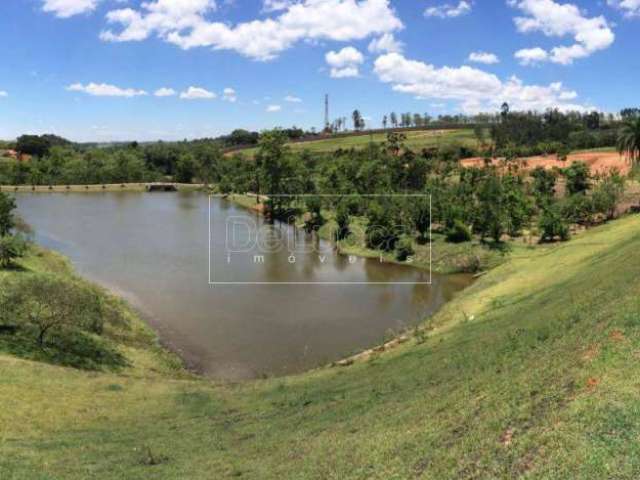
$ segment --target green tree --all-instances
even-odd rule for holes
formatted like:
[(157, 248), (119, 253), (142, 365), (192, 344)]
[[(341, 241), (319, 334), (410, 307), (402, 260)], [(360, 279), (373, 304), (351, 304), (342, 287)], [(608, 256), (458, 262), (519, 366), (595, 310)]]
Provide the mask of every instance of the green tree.
[(353, 111), (352, 116), (353, 123), (354, 127), (354, 130), (358, 131), (362, 129), (364, 126), (364, 121), (361, 114), (358, 109)]
[(13, 212), (16, 208), (15, 199), (3, 192), (0, 192), (0, 236), (6, 236), (10, 234), (15, 225), (15, 217)]
[(335, 240), (338, 241), (345, 239), (350, 233), (349, 227), (350, 223), (350, 218), (349, 207), (345, 201), (339, 203), (336, 212), (336, 217), (337, 229), (335, 233)]
[(179, 157), (176, 163), (175, 174), (175, 178), (177, 182), (184, 183), (191, 183), (198, 170), (198, 166), (194, 157), (192, 153), (182, 153)]
[(555, 196), (556, 174), (554, 171), (547, 170), (542, 167), (537, 167), (532, 171), (531, 175), (533, 179), (533, 189), (537, 205), (541, 208), (551, 202)]
[(564, 242), (570, 238), (569, 228), (562, 214), (556, 206), (545, 208), (539, 220), (539, 226), (541, 233), (540, 242), (549, 242), (553, 241), (557, 238)]
[(413, 242), (411, 237), (406, 235), (401, 237), (397, 243), (396, 248), (396, 259), (400, 261), (405, 261), (415, 254), (415, 251), (413, 247)]
[(387, 202), (382, 203), (375, 201), (369, 205), (367, 213), (368, 222), (366, 230), (366, 243), (368, 248), (390, 252), (394, 250), (399, 238), (396, 224), (395, 223), (392, 209)]
[(428, 199), (424, 198), (416, 198), (409, 207), (410, 219), (414, 228), (418, 232), (420, 241), (425, 243), (428, 239), (429, 232), (431, 225), (431, 218), (430, 203)]
[(618, 135), (617, 146), (619, 152), (626, 155), (633, 163), (640, 161), (640, 116), (632, 117), (626, 120)]
[(588, 166), (583, 162), (576, 162), (563, 171), (567, 182), (566, 188), (570, 195), (579, 194), (585, 194), (590, 187), (590, 171)]
[(95, 291), (88, 287), (84, 287), (71, 280), (66, 280), (53, 274), (45, 274), (40, 273), (24, 275), (16, 282), (9, 282), (5, 286), (6, 291), (3, 297), (9, 304), (9, 315), (21, 323), (35, 328), (37, 343), (41, 348), (45, 347), (48, 335), (54, 331), (62, 332), (69, 329), (87, 330), (96, 333), (100, 333), (103, 321), (106, 315), (105, 306)]
[(20, 235), (8, 235), (0, 237), (0, 268), (10, 268), (15, 260), (23, 256), (26, 250), (26, 244)]

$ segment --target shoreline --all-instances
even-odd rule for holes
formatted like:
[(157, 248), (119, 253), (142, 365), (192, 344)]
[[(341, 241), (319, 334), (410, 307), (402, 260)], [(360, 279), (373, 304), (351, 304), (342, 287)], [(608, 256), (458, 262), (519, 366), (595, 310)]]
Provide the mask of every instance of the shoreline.
[[(11, 193), (88, 193), (111, 192), (147, 192), (147, 186), (157, 184), (158, 182), (138, 182), (134, 183), (110, 184), (65, 185), (0, 185), (0, 192)], [(175, 183), (171, 182), (170, 184), (176, 187), (177, 191), (193, 191), (205, 188), (205, 184), (195, 184)]]

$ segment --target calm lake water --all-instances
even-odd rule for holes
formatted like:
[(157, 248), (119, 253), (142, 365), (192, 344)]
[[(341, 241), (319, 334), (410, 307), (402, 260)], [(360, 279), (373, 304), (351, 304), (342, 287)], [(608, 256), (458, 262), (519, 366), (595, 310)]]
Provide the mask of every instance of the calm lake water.
[[(38, 243), (67, 255), (81, 274), (124, 296), (139, 309), (159, 332), (163, 341), (177, 351), (192, 366), (215, 378), (236, 380), (268, 374), (278, 375), (297, 372), (330, 362), (381, 342), (389, 330), (396, 331), (415, 324), (432, 313), (471, 281), (466, 275), (433, 276), (431, 286), (405, 284), (429, 281), (429, 274), (414, 268), (361, 259), (352, 264), (347, 257), (334, 254), (329, 245), (282, 224), (269, 229), (258, 216), (221, 199), (209, 199), (204, 193), (103, 193), (17, 194), (18, 211), (34, 229)], [(264, 253), (275, 237), (289, 247)], [(398, 282), (394, 285), (350, 284), (358, 282)], [(209, 284), (213, 282), (247, 282), (252, 284)], [(256, 253), (264, 254), (264, 261), (256, 261)], [(291, 252), (295, 248), (295, 263), (291, 263)]]

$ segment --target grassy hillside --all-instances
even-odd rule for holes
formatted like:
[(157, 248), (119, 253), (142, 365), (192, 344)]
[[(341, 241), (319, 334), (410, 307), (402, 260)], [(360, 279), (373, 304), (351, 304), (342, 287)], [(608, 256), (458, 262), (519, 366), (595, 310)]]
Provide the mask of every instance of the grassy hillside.
[[(274, 479), (338, 479), (563, 478), (637, 478), (640, 474), (640, 405), (637, 400), (640, 374), (640, 217), (628, 217), (590, 231), (569, 243), (515, 251), (509, 261), (491, 271), (431, 319), (427, 335), (421, 335), (397, 348), (346, 367), (325, 368), (300, 376), (232, 385), (217, 385), (203, 380), (179, 378), (180, 374), (167, 370), (151, 342), (124, 349), (132, 364), (118, 372), (88, 372), (22, 360), (0, 353), (0, 479), (73, 479), (96, 478), (140, 479), (227, 478)], [(51, 268), (30, 258), (29, 268)]]
[[(477, 146), (477, 142), (471, 129), (463, 130), (435, 130), (413, 131), (404, 132), (407, 138), (404, 145), (418, 152), (423, 148), (433, 147), (453, 143), (457, 143), (470, 146)], [(360, 149), (366, 147), (370, 142), (379, 143), (386, 141), (386, 133), (377, 133), (372, 135), (362, 135), (346, 136), (326, 139), (295, 143), (290, 143), (291, 150), (295, 152), (300, 152), (306, 150), (312, 153), (324, 153), (331, 152), (341, 149)], [(256, 153), (257, 148), (253, 148), (240, 151), (245, 155), (252, 156)]]

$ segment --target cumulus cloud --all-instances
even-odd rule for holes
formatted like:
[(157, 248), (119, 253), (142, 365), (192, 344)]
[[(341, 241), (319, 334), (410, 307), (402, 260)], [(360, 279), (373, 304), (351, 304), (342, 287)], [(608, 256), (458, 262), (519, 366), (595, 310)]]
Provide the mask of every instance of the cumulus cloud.
[(468, 60), (472, 62), (486, 64), (495, 64), (499, 63), (499, 59), (496, 54), (485, 52), (479, 51), (477, 52), (473, 52), (469, 55)]
[(237, 96), (236, 91), (232, 88), (225, 88), (223, 92), (223, 96), (222, 99), (229, 102), (234, 103), (237, 101)]
[[(615, 40), (615, 36), (607, 21), (603, 16), (587, 18), (575, 4), (559, 4), (552, 0), (509, 0), (510, 5), (521, 10), (526, 16), (515, 17), (516, 28), (522, 33), (540, 32), (549, 37), (556, 37), (573, 36), (575, 43), (571, 45), (554, 47), (543, 56), (540, 51), (540, 47), (526, 49), (516, 52), (516, 57), (521, 60), (535, 56), (537, 61), (547, 61), (564, 65), (572, 64), (575, 60), (587, 57), (598, 51), (603, 50), (611, 46)], [(524, 60), (530, 65), (535, 60)]]
[(288, 96), (284, 97), (284, 101), (291, 103), (301, 103), (302, 101), (302, 99), (298, 97), (290, 95), (286, 95)]
[(174, 89), (170, 88), (163, 87), (155, 91), (154, 94), (157, 97), (166, 97), (175, 96), (177, 93)]
[(374, 71), (382, 82), (391, 84), (394, 91), (410, 94), (421, 99), (443, 100), (458, 102), (464, 111), (470, 113), (497, 110), (503, 102), (508, 102), (515, 110), (544, 110), (548, 108), (558, 108), (564, 111), (573, 110), (585, 111), (592, 107), (567, 102), (577, 97), (577, 93), (567, 89), (559, 82), (548, 85), (526, 85), (516, 76), (503, 81), (493, 74), (468, 66), (439, 68), (426, 63), (407, 59), (402, 54), (392, 53), (378, 57), (375, 62)]
[(278, 17), (240, 23), (235, 25), (207, 20), (206, 14), (215, 9), (215, 2), (211, 0), (156, 0), (142, 3), (139, 9), (126, 8), (112, 11), (107, 14), (107, 22), (121, 26), (119, 30), (106, 30), (101, 33), (102, 40), (115, 42), (130, 41), (140, 41), (155, 35), (166, 41), (185, 49), (197, 47), (211, 47), (216, 50), (232, 50), (250, 58), (264, 61), (275, 58), (278, 54), (302, 40), (327, 40), (344, 42), (363, 39), (401, 29), (403, 25), (390, 4), (390, 0), (302, 0), (298, 2), (268, 2), (272, 9), (277, 5), (285, 9)]
[(465, 0), (461, 0), (457, 5), (453, 4), (444, 4), (427, 8), (423, 14), (427, 17), (450, 18), (455, 18), (470, 13), (472, 9), (471, 3)]
[(85, 85), (80, 83), (71, 84), (67, 88), (68, 91), (79, 92), (94, 96), (109, 97), (126, 97), (128, 98), (138, 96), (143, 96), (147, 95), (147, 91), (130, 88), (122, 88), (112, 85), (104, 83), (97, 84), (93, 82)]
[(640, 0), (606, 0), (609, 5), (622, 11), (625, 17), (631, 18), (636, 17), (640, 17)]
[(60, 18), (68, 18), (76, 15), (93, 11), (96, 7), (100, 0), (43, 0), (43, 11), (51, 13)]
[(331, 67), (330, 74), (331, 78), (340, 78), (355, 77), (359, 76), (359, 67), (364, 61), (364, 56), (356, 48), (349, 46), (337, 52), (332, 50), (325, 55), (326, 63)]
[(204, 88), (191, 86), (185, 91), (180, 94), (180, 98), (186, 100), (210, 100), (216, 98), (216, 94), (205, 89)]
[(8, 93), (6, 91), (0, 90), (0, 98), (4, 97), (8, 97)]
[(517, 51), (514, 55), (521, 65), (527, 66), (537, 64), (544, 61), (548, 60), (549, 55), (547, 51), (539, 47), (523, 49)]
[(293, 0), (264, 0), (263, 5), (263, 12), (273, 12), (286, 10), (295, 3)]
[(281, 111), (282, 107), (279, 105), (270, 105), (266, 107), (266, 112), (273, 113)]
[(396, 39), (393, 34), (388, 33), (378, 38), (373, 39), (370, 43), (368, 47), (369, 52), (374, 53), (401, 53), (404, 47), (404, 44)]

